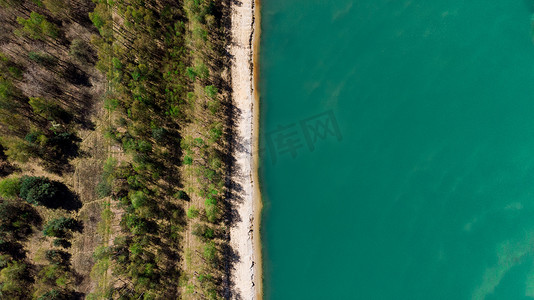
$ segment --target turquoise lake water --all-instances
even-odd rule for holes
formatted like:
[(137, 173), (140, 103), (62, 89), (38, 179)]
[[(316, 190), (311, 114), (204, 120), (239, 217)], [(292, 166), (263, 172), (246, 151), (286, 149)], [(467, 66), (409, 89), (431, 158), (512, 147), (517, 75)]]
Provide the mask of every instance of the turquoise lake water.
[(431, 1), (359, 0), (263, 0), (262, 6), (261, 78), (262, 144), (266, 148), (260, 171), (262, 178), (265, 207), (262, 231), (264, 245), (265, 287), (266, 299), (534, 299), (534, 46), (532, 40), (532, 19), (534, 0), (435, 0)]

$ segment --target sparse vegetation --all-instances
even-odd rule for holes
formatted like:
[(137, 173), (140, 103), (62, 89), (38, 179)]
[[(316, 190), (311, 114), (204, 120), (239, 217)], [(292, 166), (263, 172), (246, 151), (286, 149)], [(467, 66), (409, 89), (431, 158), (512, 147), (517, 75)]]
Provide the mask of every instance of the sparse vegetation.
[(85, 153), (86, 157), (80, 157), (81, 133), (87, 138), (95, 135), (88, 134), (95, 129), (92, 120), (99, 106), (94, 104), (100, 99), (102, 81), (94, 67), (94, 49), (87, 39), (95, 30), (88, 21), (88, 13), (94, 5), (89, 1), (45, 0), (41, 1), (1, 0), (0, 16), (2, 48), (0, 52), (0, 158), (2, 165), (0, 184), (0, 299), (77, 299), (87, 292), (85, 287), (79, 286), (84, 277), (74, 270), (70, 253), (80, 253), (79, 249), (71, 250), (82, 227), (77, 212), (81, 205), (77, 192), (94, 189), (81, 181), (71, 185), (83, 163), (95, 158), (90, 151)]

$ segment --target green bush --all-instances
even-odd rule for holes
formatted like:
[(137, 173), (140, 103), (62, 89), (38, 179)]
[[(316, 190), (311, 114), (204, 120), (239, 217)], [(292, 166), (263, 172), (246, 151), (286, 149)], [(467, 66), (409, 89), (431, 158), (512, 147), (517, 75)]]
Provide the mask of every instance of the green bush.
[(29, 290), (28, 288), (31, 279), (30, 270), (29, 266), (21, 262), (17, 261), (9, 262), (7, 266), (0, 271), (0, 295), (2, 299), (31, 299), (28, 294)]
[(108, 196), (111, 195), (112, 189), (111, 185), (108, 182), (105, 178), (102, 178), (100, 182), (96, 185), (95, 190), (96, 193), (99, 198), (103, 198)]
[(58, 60), (54, 57), (48, 54), (44, 53), (33, 52), (29, 52), (28, 55), (29, 59), (41, 65), (48, 67), (52, 67), (56, 65)]
[(215, 235), (213, 228), (203, 224), (198, 224), (198, 223), (194, 225), (192, 230), (192, 234), (202, 239), (203, 241), (207, 241), (213, 239)]
[(68, 14), (69, 10), (68, 11), (68, 6), (66, 5), (65, 1), (61, 0), (41, 0), (44, 5), (52, 14), (53, 15), (57, 17)]
[(56, 238), (55, 240), (54, 238), (53, 245), (55, 246), (65, 248), (65, 249), (71, 247), (72, 244), (66, 239), (60, 238)]
[(138, 191), (133, 194), (132, 194), (130, 198), (131, 198), (132, 206), (135, 208), (139, 208), (145, 205), (147, 201), (147, 197), (145, 193), (141, 191)]
[(68, 299), (63, 297), (62, 292), (57, 289), (53, 289), (49, 291), (40, 296), (37, 300), (49, 300), (64, 299)]
[(207, 216), (208, 221), (213, 223), (217, 221), (219, 213), (219, 210), (217, 206), (213, 205), (209, 205), (205, 207), (206, 214), (206, 218)]
[(30, 97), (28, 102), (32, 108), (33, 112), (38, 115), (48, 120), (53, 121), (68, 121), (68, 113), (63, 109), (52, 101), (45, 99), (37, 97)]
[(43, 205), (47, 206), (54, 203), (58, 201), (57, 197), (59, 193), (58, 186), (48, 178), (44, 177), (24, 176), (21, 181), (20, 197), (25, 200), (31, 204), (39, 205)]
[(217, 250), (214, 243), (212, 242), (208, 242), (204, 247), (203, 255), (205, 259), (209, 261), (210, 262), (214, 262), (216, 258)]
[(164, 142), (166, 138), (168, 133), (166, 129), (161, 127), (157, 127), (159, 128), (152, 129), (152, 137), (159, 143)]
[(58, 37), (59, 31), (57, 27), (53, 24), (46, 20), (44, 16), (39, 14), (35, 12), (31, 12), (29, 18), (25, 20), (22, 16), (17, 18), (17, 22), (24, 26), (21, 30), (16, 33), (22, 34), (34, 39), (44, 40), (47, 36), (54, 39)]
[(20, 178), (16, 178), (14, 177), (12, 178), (7, 178), (0, 181), (0, 196), (6, 199), (14, 199), (18, 196), (20, 192), (21, 186)]
[(217, 94), (218, 94), (218, 90), (215, 86), (211, 85), (209, 85), (205, 87), (205, 91), (208, 97), (213, 99), (216, 98)]
[(33, 210), (31, 206), (25, 203), (5, 201), (0, 201), (0, 240), (8, 241), (11, 240), (19, 242), (26, 239), (32, 232), (32, 225), (40, 225), (41, 219), (35, 210)]
[(187, 210), (187, 217), (191, 219), (192, 219), (196, 218), (199, 214), (199, 210), (193, 206), (191, 207)]
[(78, 225), (77, 221), (75, 219), (71, 218), (59, 217), (61, 218), (54, 219), (48, 222), (45, 226), (43, 230), (44, 237), (45, 236), (62, 238), (66, 238), (68, 235), (70, 230), (76, 229)]
[(71, 254), (65, 251), (61, 250), (47, 250), (45, 253), (45, 258), (52, 264), (68, 266), (71, 256)]
[(184, 158), (184, 165), (191, 165), (193, 161), (192, 157), (188, 155), (187, 154)]
[(82, 40), (77, 38), (72, 40), (69, 51), (69, 54), (78, 61), (82, 63), (86, 63), (89, 59), (91, 52), (89, 45)]
[(223, 133), (222, 129), (222, 125), (221, 123), (217, 123), (213, 125), (209, 132), (210, 137), (209, 139), (212, 143), (217, 141), (218, 140), (219, 140)]

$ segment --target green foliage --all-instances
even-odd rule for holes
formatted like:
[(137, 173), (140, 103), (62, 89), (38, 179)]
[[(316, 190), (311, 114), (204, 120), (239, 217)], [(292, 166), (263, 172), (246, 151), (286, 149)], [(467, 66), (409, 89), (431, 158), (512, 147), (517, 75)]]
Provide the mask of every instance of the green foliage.
[(20, 80), (21, 78), (22, 80), (22, 70), (19, 68), (15, 66), (10, 66), (9, 68), (8, 66), (8, 71), (12, 77)]
[(8, 263), (7, 267), (3, 268), (0, 272), (0, 298), (5, 299), (30, 299), (29, 294), (31, 291), (30, 279), (31, 281), (29, 265), (18, 261), (14, 261), (9, 263)]
[(193, 226), (192, 234), (200, 238), (204, 241), (207, 241), (213, 239), (215, 235), (213, 228), (203, 224), (198, 224), (198, 223)]
[(112, 112), (116, 110), (119, 105), (119, 103), (118, 99), (112, 98), (106, 98), (104, 102), (104, 107), (110, 112)]
[(210, 197), (205, 200), (205, 205), (208, 206), (213, 205), (217, 205), (217, 200), (214, 198)]
[(61, 218), (54, 219), (48, 222), (45, 226), (43, 230), (43, 235), (45, 236), (52, 237), (65, 238), (69, 236), (71, 230), (76, 229), (78, 225), (77, 221), (75, 219), (71, 218), (59, 217)]
[(194, 68), (193, 67), (189, 67), (187, 68), (186, 69), (186, 74), (191, 81), (194, 81), (196, 78), (197, 74)]
[(217, 201), (213, 198), (208, 198), (207, 200), (206, 198), (205, 206), (206, 216), (208, 220), (208, 221), (213, 223), (217, 221), (219, 216), (219, 210), (217, 206)]
[(110, 257), (111, 251), (110, 247), (102, 245), (97, 247), (96, 248), (93, 253), (93, 258), (96, 260), (106, 259)]
[(97, 12), (93, 12), (89, 14), (91, 20), (95, 26), (96, 28), (100, 30), (103, 26), (104, 25), (104, 21), (102, 17)]
[(208, 79), (209, 75), (209, 70), (207, 66), (203, 63), (201, 63), (196, 66), (196, 72), (197, 76), (204, 80)]
[(0, 7), (8, 8), (11, 7), (18, 5), (23, 1), (21, 0), (0, 0)]
[(208, 97), (213, 99), (216, 98), (217, 94), (218, 94), (218, 90), (215, 86), (211, 85), (209, 85), (205, 87), (205, 91)]
[(166, 129), (161, 127), (157, 127), (159, 128), (152, 129), (152, 136), (154, 139), (156, 141), (160, 143), (164, 142), (166, 138), (168, 133)]
[(220, 108), (220, 101), (217, 99), (215, 98), (209, 101), (208, 101), (207, 105), (208, 109), (212, 114), (212, 115), (216, 115)]
[(214, 262), (216, 260), (217, 250), (215, 245), (213, 242), (209, 242), (204, 246), (203, 253), (204, 258), (210, 262)]
[(210, 128), (209, 133), (209, 141), (213, 143), (214, 142), (218, 141), (221, 137), (223, 133), (223, 127), (221, 123), (219, 122), (217, 122)]
[(46, 266), (38, 273), (38, 279), (43, 282), (49, 285), (63, 287), (67, 284), (69, 275), (67, 267), (63, 265), (53, 263)]
[(71, 247), (71, 243), (66, 239), (62, 238), (56, 238), (55, 240), (54, 238), (53, 245), (55, 246), (65, 248), (69, 248)]
[(53, 24), (46, 20), (44, 16), (35, 12), (31, 12), (29, 18), (25, 19), (22, 17), (18, 17), (17, 20), (18, 23), (23, 26), (21, 30), (17, 32), (33, 39), (45, 40), (47, 36), (55, 40), (58, 37), (59, 31), (57, 27)]
[(202, 138), (195, 138), (194, 141), (194, 145), (197, 147), (203, 147), (205, 144)]
[(10, 177), (12, 178), (6, 178), (0, 181), (0, 196), (6, 199), (14, 199), (18, 197), (20, 190), (21, 187), (20, 178), (14, 177)]
[(118, 58), (114, 57), (112, 59), (112, 64), (115, 69), (120, 70), (123, 68), (122, 62)]
[(107, 197), (111, 195), (112, 191), (112, 189), (111, 185), (107, 180), (103, 178), (101, 181), (99, 181), (95, 188), (95, 191), (98, 197), (101, 198)]
[(199, 214), (199, 210), (193, 206), (192, 206), (187, 210), (187, 214), (186, 212), (188, 218), (192, 219), (196, 218)]
[(39, 64), (48, 67), (54, 67), (57, 63), (57, 59), (49, 54), (36, 52), (32, 51), (28, 52), (28, 58), (33, 61), (34, 61)]
[(148, 199), (146, 195), (143, 191), (137, 191), (131, 195), (131, 199), (132, 205), (134, 208), (139, 208), (145, 205)]
[(109, 157), (103, 166), (103, 171), (101, 179), (95, 188), (96, 193), (99, 198), (103, 198), (111, 195), (112, 191), (112, 184), (114, 177), (114, 172), (117, 164), (117, 160), (113, 157)]
[(137, 150), (140, 152), (148, 152), (152, 151), (152, 144), (149, 142), (145, 140), (142, 140), (138, 142)]
[(42, 0), (42, 2), (47, 9), (55, 16), (57, 17), (62, 16), (66, 14), (68, 14), (67, 3), (66, 3), (62, 0)]
[(192, 157), (188, 155), (187, 154), (184, 158), (184, 162), (183, 160), (184, 165), (191, 165), (193, 161)]
[[(101, 33), (101, 39), (94, 39), (99, 59), (97, 66), (107, 74), (115, 101), (112, 108), (115, 115), (124, 119), (108, 136), (121, 144), (132, 160), (125, 171), (116, 171), (113, 193), (124, 209), (120, 224), (126, 235), (115, 241), (110, 253), (98, 259), (106, 271), (109, 267), (128, 284), (129, 293), (126, 297), (134, 299), (169, 299), (177, 294), (168, 283), (178, 281), (171, 274), (179, 274), (173, 265), (166, 263), (181, 246), (177, 244), (183, 226), (183, 210), (176, 205), (178, 201), (169, 201), (174, 181), (175, 163), (182, 157), (184, 165), (193, 164), (193, 156), (198, 164), (193, 168), (185, 168), (199, 183), (198, 187), (187, 186), (183, 187), (192, 193), (203, 193), (212, 198), (205, 207), (207, 221), (216, 222), (220, 214), (215, 195), (210, 194), (226, 173), (220, 158), (214, 154), (225, 149), (216, 143), (224, 133), (225, 116), (218, 114), (220, 106), (218, 91), (215, 85), (221, 79), (218, 68), (212, 59), (220, 54), (213, 49), (222, 49), (223, 43), (213, 45), (217, 37), (211, 31), (216, 32), (220, 20), (211, 14), (219, 10), (221, 4), (202, 0), (186, 0), (177, 7), (164, 2), (155, 5), (149, 2), (99, 1), (90, 17)], [(202, 285), (198, 294), (207, 299), (216, 298), (218, 289), (212, 284), (219, 279), (206, 274), (201, 281)], [(207, 225), (203, 225), (195, 231), (202, 240), (213, 241), (216, 229)], [(212, 242), (201, 252), (208, 262), (216, 261), (218, 249)], [(201, 212), (192, 206), (186, 213), (188, 218), (198, 219)], [(122, 22), (113, 24), (107, 12), (113, 12)], [(105, 284), (97, 288), (98, 298), (107, 290)], [(188, 196), (175, 193), (174, 197), (188, 201)], [(115, 38), (111, 38), (105, 32), (115, 32)], [(206, 222), (204, 215), (197, 221)], [(117, 44), (117, 34), (123, 37)], [(186, 281), (183, 287), (192, 283)]]
[(181, 200), (188, 200), (188, 197), (185, 191), (182, 190), (178, 191), (178, 192), (174, 194), (174, 197)]
[(50, 121), (67, 121), (69, 118), (68, 113), (60, 107), (60, 106), (49, 100), (37, 97), (29, 97), (29, 103), (34, 113)]
[(20, 196), (22, 198), (31, 204), (47, 206), (57, 202), (61, 199), (57, 199), (59, 193), (57, 185), (49, 179), (45, 177), (24, 176), (21, 181)]
[(65, 300), (69, 299), (64, 293), (64, 292), (58, 289), (53, 289), (49, 291), (48, 291), (36, 299), (39, 300)]
[(51, 264), (62, 265), (68, 267), (70, 263), (71, 254), (65, 251), (61, 250), (47, 250), (45, 253), (45, 257)]
[(30, 147), (23, 141), (19, 140), (12, 140), (7, 147), (5, 154), (8, 156), (9, 160), (23, 163), (27, 162), (30, 157), (32, 156), (32, 152)]
[(2, 201), (0, 204), (0, 236), (0, 240), (18, 242), (25, 240), (32, 232), (32, 225), (39, 225), (41, 221), (40, 217), (28, 204), (17, 202)]
[(82, 63), (86, 63), (88, 62), (91, 55), (91, 49), (89, 45), (84, 41), (76, 38), (72, 40), (70, 46), (69, 50), (69, 54), (79, 62)]

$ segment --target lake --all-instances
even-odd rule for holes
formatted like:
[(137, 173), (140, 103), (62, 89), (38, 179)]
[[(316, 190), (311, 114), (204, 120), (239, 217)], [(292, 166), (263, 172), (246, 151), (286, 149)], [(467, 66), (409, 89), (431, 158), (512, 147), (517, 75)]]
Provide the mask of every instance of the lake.
[(261, 5), (262, 25), (260, 53), (261, 135), (262, 154), (260, 172), (264, 205), (262, 231), (266, 299), (534, 299), (534, 51), (532, 28), (534, 1), (520, 0), (469, 1), (459, 0), (412, 1), (376, 0), (264, 0)]

